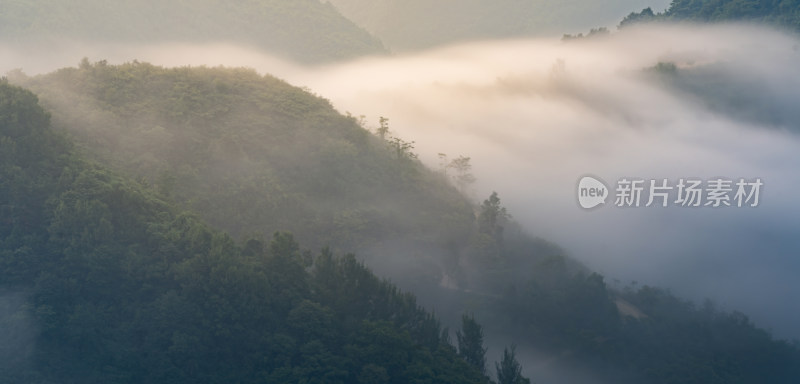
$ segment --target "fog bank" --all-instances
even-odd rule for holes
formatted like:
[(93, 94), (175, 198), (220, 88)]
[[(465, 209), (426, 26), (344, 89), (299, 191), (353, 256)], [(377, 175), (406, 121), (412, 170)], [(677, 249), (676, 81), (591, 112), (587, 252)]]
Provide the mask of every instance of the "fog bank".
[[(707, 26), (666, 26), (630, 28), (611, 36), (565, 42), (549, 39), (477, 42), (391, 58), (366, 58), (334, 66), (304, 67), (281, 61), (255, 50), (223, 44), (210, 45), (102, 46), (67, 43), (44, 54), (1, 48), (0, 70), (22, 68), (28, 75), (76, 65), (81, 57), (118, 63), (135, 59), (168, 66), (191, 65), (247, 66), (280, 77), (328, 98), (341, 111), (365, 116), (376, 126), (378, 116), (389, 116), (391, 129), (402, 138), (415, 141), (421, 159), (436, 168), (438, 153), (471, 156), (477, 182), (472, 189), (476, 201), (496, 190), (514, 217), (533, 234), (557, 242), (576, 258), (612, 279), (667, 287), (681, 296), (694, 299), (712, 298), (728, 309), (739, 309), (780, 337), (800, 337), (800, 309), (794, 303), (800, 288), (793, 275), (800, 270), (800, 210), (794, 200), (800, 184), (800, 142), (796, 133), (800, 125), (795, 106), (800, 99), (800, 38), (742, 24)], [(660, 207), (618, 208), (611, 204), (588, 211), (577, 206), (576, 192), (577, 179), (590, 173), (613, 185), (621, 178), (666, 179), (760, 178), (764, 182), (758, 207)], [(699, 88), (690, 85), (713, 78)], [(757, 113), (767, 106), (770, 113)]]
[[(800, 291), (793, 276), (800, 268), (800, 217), (794, 197), (800, 182), (796, 167), (800, 162), (796, 104), (800, 97), (798, 37), (743, 25), (720, 25), (711, 27), (671, 26), (636, 28), (605, 37), (567, 42), (551, 39), (475, 43), (388, 60), (368, 60), (306, 73), (290, 73), (285, 76), (294, 84), (304, 84), (332, 101), (340, 110), (369, 115), (369, 122), (388, 115), (393, 130), (415, 142), (422, 158), (436, 167), (436, 153), (471, 156), (478, 182), (474, 189), (476, 200), (497, 191), (514, 216), (535, 235), (554, 240), (587, 265), (605, 274), (610, 283), (619, 278), (621, 287), (631, 283), (661, 285), (695, 301), (709, 297), (730, 310), (739, 309), (780, 337), (800, 337), (800, 309), (791, 304)], [(680, 178), (763, 180), (758, 207), (613, 207), (613, 190), (607, 206), (586, 212), (576, 202), (576, 181), (585, 174), (597, 175), (613, 186), (620, 178), (668, 179), (673, 186)], [(659, 63), (675, 64), (652, 70)]]

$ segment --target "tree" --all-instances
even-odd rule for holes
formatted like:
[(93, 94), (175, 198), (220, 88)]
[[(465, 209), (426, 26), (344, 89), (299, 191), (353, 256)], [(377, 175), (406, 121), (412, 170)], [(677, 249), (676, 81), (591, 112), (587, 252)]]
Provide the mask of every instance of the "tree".
[(445, 177), (449, 176), (448, 175), (447, 171), (450, 166), (450, 162), (448, 160), (448, 155), (444, 153), (438, 153), (438, 154), (440, 170)]
[(522, 368), (519, 362), (516, 360), (515, 353), (516, 346), (512, 345), (510, 349), (505, 347), (503, 357), (500, 363), (495, 363), (498, 384), (530, 384), (530, 380), (522, 376), (521, 372)]
[(408, 142), (400, 138), (396, 137), (392, 137), (389, 141), (389, 147), (396, 152), (395, 153), (397, 160), (412, 160), (418, 157), (413, 151), (414, 147), (414, 141)]
[(470, 163), (470, 157), (460, 156), (458, 158), (454, 159), (448, 164), (447, 168), (453, 168), (456, 172), (453, 178), (458, 189), (464, 192), (468, 186), (474, 183), (477, 180), (471, 172), (472, 165)]
[(482, 374), (486, 375), (486, 353), (487, 349), (483, 347), (483, 333), (482, 326), (476, 322), (473, 315), (467, 315), (465, 313), (462, 317), (462, 330), (456, 332), (458, 347), (458, 353), (463, 358), (471, 365), (477, 368)]
[(397, 159), (400, 160), (410, 160), (415, 159), (419, 156), (413, 152), (415, 141), (408, 142), (398, 137), (392, 136), (389, 135), (389, 127), (388, 123), (389, 119), (385, 117), (379, 117), (379, 126), (376, 130), (376, 133), (381, 139), (386, 141), (389, 149), (394, 151)]
[(505, 207), (502, 207), (497, 192), (493, 192), (489, 198), (482, 203), (478, 219), (479, 231), (492, 236), (498, 243), (502, 241), (503, 225), (510, 217)]
[(386, 135), (387, 136), (389, 131), (389, 127), (388, 123), (389, 119), (385, 117), (381, 116), (379, 119), (379, 126), (377, 129), (377, 135), (382, 139), (386, 139)]
[(621, 21), (618, 27), (619, 29), (639, 23), (652, 21), (656, 19), (658, 15), (655, 14), (649, 6), (638, 13), (632, 12)]

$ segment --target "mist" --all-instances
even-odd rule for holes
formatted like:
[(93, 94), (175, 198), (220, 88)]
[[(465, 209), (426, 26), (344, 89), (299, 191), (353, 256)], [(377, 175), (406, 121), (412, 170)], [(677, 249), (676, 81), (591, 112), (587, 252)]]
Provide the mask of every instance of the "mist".
[(473, 40), (477, 37), (503, 38), (559, 35), (565, 32), (576, 33), (599, 27), (613, 27), (632, 11), (650, 7), (657, 11), (668, 8), (670, 0), (615, 0), (600, 2), (580, 0), (562, 0), (558, 1), (542, 0), (532, 1), (502, 0), (491, 2), (476, 0), (440, 0), (434, 3), (417, 0), (396, 1), (332, 0), (332, 4), (345, 16), (354, 21), (377, 37), (393, 51), (400, 52)]
[[(800, 292), (793, 272), (800, 270), (799, 209), (794, 201), (800, 178), (795, 168), (800, 162), (796, 102), (799, 98), (800, 38), (751, 25), (661, 25), (626, 29), (608, 36), (564, 42), (556, 38), (476, 42), (392, 57), (364, 58), (336, 65), (308, 67), (284, 61), (254, 49), (226, 44), (96, 45), (68, 42), (45, 54), (3, 49), (2, 71), (21, 68), (29, 75), (75, 65), (83, 57), (116, 63), (137, 60), (168, 66), (197, 65), (247, 66), (277, 76), (331, 100), (339, 111), (365, 116), (370, 124), (376, 124), (379, 116), (389, 117), (392, 132), (414, 142), (421, 159), (435, 169), (438, 153), (470, 156), (477, 181), (470, 193), (477, 202), (497, 190), (506, 208), (532, 234), (558, 243), (567, 253), (605, 276), (610, 285), (658, 285), (691, 300), (713, 299), (723, 308), (740, 311), (781, 338), (800, 338), (800, 310), (792, 301)], [(682, 178), (762, 179), (763, 185), (758, 207), (655, 207), (622, 208), (613, 206), (613, 188), (622, 177), (676, 181)], [(577, 206), (576, 181), (589, 173), (609, 182), (612, 195), (607, 205), (588, 211)], [(686, 81), (701, 72), (720, 80), (699, 90)], [(770, 114), (746, 113), (756, 100), (770, 107)], [(747, 90), (748, 105), (738, 105), (730, 89)], [(659, 62), (675, 64), (676, 75), (652, 70)]]
[(11, 292), (4, 290), (0, 292), (0, 372), (10, 372), (12, 368), (29, 363), (35, 346), (34, 342), (37, 335), (37, 328), (26, 304), (27, 298), (24, 292)]
[[(796, 68), (800, 67), (797, 38), (748, 25), (705, 26), (666, 26), (629, 29), (612, 36), (567, 43), (553, 39), (473, 43), (390, 60), (368, 60), (301, 74), (286, 74), (290, 83), (303, 84), (330, 99), (342, 111), (367, 115), (375, 122), (378, 114), (390, 117), (391, 128), (407, 139), (416, 141), (420, 156), (435, 168), (437, 153), (471, 156), (478, 181), (473, 196), (480, 201), (496, 190), (514, 217), (535, 235), (557, 242), (574, 257), (613, 280), (668, 287), (680, 296), (696, 300), (710, 298), (728, 310), (740, 310), (780, 337), (800, 338), (800, 310), (789, 303), (800, 293), (793, 276), (800, 266), (798, 207), (792, 202), (800, 180), (794, 168), (800, 161), (796, 131), (800, 121), (789, 117), (777, 126), (774, 120), (744, 119), (737, 112), (747, 108), (725, 104), (731, 85), (760, 84), (739, 89), (749, 91), (748, 100), (768, 100), (775, 112), (792, 117), (794, 101), (800, 99)], [(609, 206), (588, 212), (577, 207), (575, 186), (579, 177), (592, 173), (612, 184), (623, 177), (648, 179), (713, 178), (760, 178), (765, 183), (759, 207), (699, 208), (672, 207), (624, 208)], [(675, 63), (680, 74), (722, 67), (721, 75), (728, 88), (707, 89), (700, 95), (645, 69), (661, 62)]]
[[(474, 43), (390, 60), (368, 60), (287, 77), (291, 83), (302, 84), (331, 99), (341, 111), (369, 114), (369, 121), (377, 121), (377, 114), (390, 117), (391, 128), (407, 139), (415, 140), (422, 159), (435, 168), (437, 153), (471, 156), (478, 179), (473, 196), (481, 200), (497, 190), (511, 214), (533, 234), (556, 242), (576, 258), (612, 280), (667, 287), (680, 296), (696, 300), (710, 298), (726, 309), (743, 311), (762, 327), (771, 328), (777, 337), (800, 337), (800, 310), (790, 302), (800, 293), (793, 272), (798, 270), (800, 216), (793, 197), (800, 183), (795, 167), (800, 161), (793, 104), (800, 98), (796, 68), (800, 67), (797, 37), (744, 25), (716, 26), (660, 26), (626, 30), (609, 37), (570, 42), (548, 39)], [(613, 186), (620, 178), (665, 179), (696, 178), (761, 179), (764, 183), (759, 207), (660, 207), (619, 208), (612, 205), (584, 212), (576, 203), (576, 182), (585, 174), (597, 175)], [(660, 62), (675, 63), (679, 74), (718, 68), (727, 86), (698, 93), (647, 69)], [(738, 112), (748, 107), (727, 103), (730, 86), (748, 90), (747, 99), (765, 100), (787, 119), (744, 119)]]

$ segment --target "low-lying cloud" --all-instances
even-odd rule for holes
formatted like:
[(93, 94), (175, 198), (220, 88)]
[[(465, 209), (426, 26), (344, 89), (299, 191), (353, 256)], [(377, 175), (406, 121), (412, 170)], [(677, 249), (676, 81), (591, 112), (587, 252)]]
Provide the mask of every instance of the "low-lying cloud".
[[(496, 189), (514, 216), (534, 234), (556, 241), (582, 262), (616, 280), (668, 287), (680, 295), (697, 300), (709, 297), (729, 309), (739, 309), (780, 337), (800, 337), (800, 310), (790, 303), (800, 292), (793, 275), (800, 269), (800, 225), (796, 197), (800, 182), (796, 168), (800, 161), (796, 105), (800, 97), (798, 38), (751, 26), (722, 25), (718, 26), (659, 26), (636, 28), (605, 37), (568, 42), (552, 39), (488, 42), (458, 46), (406, 57), (358, 62), (286, 77), (292, 82), (302, 84), (331, 99), (340, 110), (368, 114), (373, 122), (378, 114), (391, 117), (391, 128), (415, 142), (422, 158), (435, 167), (437, 153), (471, 156), (478, 181), (475, 198), (483, 198)], [(586, 174), (596, 175), (613, 184), (622, 178), (669, 179), (674, 185), (680, 178), (763, 180), (758, 207), (659, 207), (621, 208), (609, 206), (586, 212), (576, 202), (576, 182)]]
[[(795, 275), (800, 269), (800, 210), (798, 206), (800, 146), (797, 104), (800, 99), (800, 38), (747, 25), (686, 26), (662, 25), (626, 29), (613, 35), (563, 42), (559, 38), (479, 42), (389, 58), (367, 58), (332, 66), (308, 68), (280, 61), (255, 50), (222, 44), (197, 46), (175, 44), (136, 47), (69, 45), (45, 58), (6, 48), (0, 69), (22, 68), (30, 74), (76, 64), (81, 57), (121, 62), (135, 59), (168, 66), (191, 65), (247, 66), (278, 76), (327, 98), (341, 111), (365, 116), (377, 125), (378, 116), (389, 116), (391, 129), (406, 140), (414, 140), (421, 159), (435, 168), (438, 153), (471, 156), (477, 181), (472, 193), (479, 200), (496, 190), (514, 217), (535, 235), (555, 241), (576, 258), (612, 279), (668, 287), (679, 295), (694, 299), (712, 298), (728, 309), (739, 309), (778, 336), (800, 338), (800, 308), (793, 304), (800, 291)], [(662, 207), (618, 208), (611, 204), (588, 211), (579, 208), (576, 197), (576, 183), (584, 175), (595, 175), (612, 184), (621, 178), (668, 179), (760, 178), (763, 182), (759, 207)]]

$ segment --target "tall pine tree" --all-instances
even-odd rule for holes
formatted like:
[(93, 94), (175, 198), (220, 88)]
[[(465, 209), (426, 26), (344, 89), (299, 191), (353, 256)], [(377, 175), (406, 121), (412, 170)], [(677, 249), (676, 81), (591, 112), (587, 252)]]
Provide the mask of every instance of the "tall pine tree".
[(482, 326), (476, 322), (473, 315), (468, 315), (464, 314), (462, 317), (462, 330), (456, 333), (457, 338), (458, 350), (459, 355), (463, 358), (470, 364), (476, 367), (482, 374), (486, 375), (486, 353), (487, 349), (483, 347), (483, 333)]
[(530, 384), (530, 380), (522, 376), (521, 370), (522, 368), (520, 364), (516, 359), (515, 352), (516, 346), (512, 344), (511, 349), (505, 347), (502, 361), (498, 363), (496, 361), (495, 365), (497, 376), (498, 384)]

